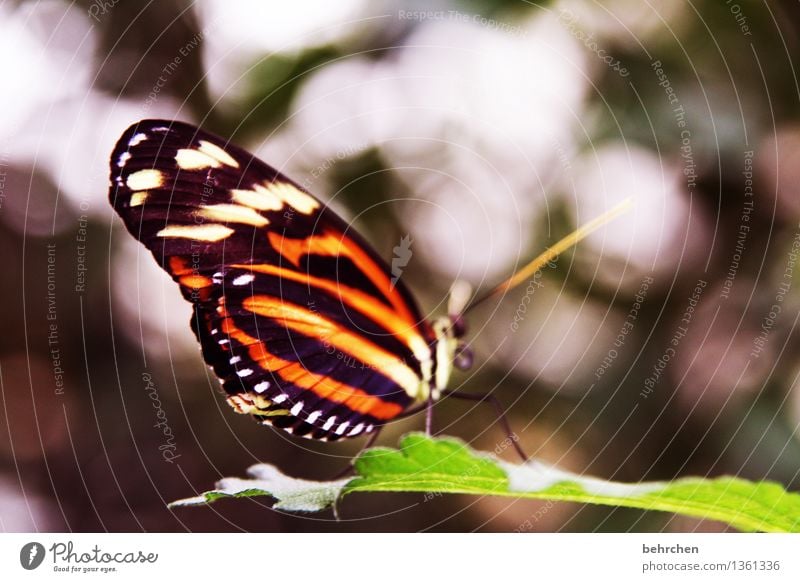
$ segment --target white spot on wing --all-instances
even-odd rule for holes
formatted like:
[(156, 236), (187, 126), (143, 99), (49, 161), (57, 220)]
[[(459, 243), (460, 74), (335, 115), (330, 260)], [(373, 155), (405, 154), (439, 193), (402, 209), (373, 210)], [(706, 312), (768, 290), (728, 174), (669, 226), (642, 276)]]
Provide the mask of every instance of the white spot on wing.
[(199, 151), (217, 160), (221, 163), (234, 168), (239, 168), (239, 163), (223, 149), (216, 145), (206, 140), (201, 140), (200, 143)]
[(147, 140), (147, 135), (143, 133), (136, 133), (130, 140), (128, 143), (129, 147), (133, 147), (146, 140)]
[(221, 162), (209, 155), (197, 149), (191, 148), (179, 149), (175, 156), (175, 160), (179, 168), (187, 171), (204, 169), (209, 168), (217, 168), (221, 166)]
[(309, 414), (306, 420), (309, 424), (312, 424), (316, 422), (322, 414), (322, 412), (318, 410)]
[(364, 427), (364, 423), (359, 423), (349, 432), (348, 436), (354, 436), (359, 434), (363, 431)]
[(253, 371), (250, 369), (241, 369), (243, 370), (239, 370), (235, 373), (240, 377), (247, 377), (253, 374)]
[(234, 230), (226, 226), (219, 224), (202, 224), (200, 225), (177, 225), (169, 226), (161, 230), (157, 234), (158, 237), (167, 238), (184, 238), (197, 241), (214, 242), (224, 239), (233, 234)]
[(291, 408), (290, 413), (294, 416), (298, 416), (302, 410), (304, 404), (302, 401), (297, 403)]
[(276, 211), (281, 210), (285, 204), (303, 214), (310, 214), (316, 209), (320, 207), (320, 203), (311, 196), (291, 184), (283, 182), (267, 183), (263, 184), (254, 184), (251, 190), (243, 189), (232, 189), (230, 193), (233, 201), (241, 205), (264, 211)]
[(274, 403), (278, 404), (282, 403), (288, 399), (288, 395), (282, 393), (277, 395), (272, 399)]
[(246, 285), (253, 281), (255, 277), (251, 274), (244, 274), (237, 277), (233, 280), (233, 285), (238, 286)]
[(323, 430), (329, 430), (335, 423), (337, 417), (336, 416), (332, 416), (327, 419), (327, 420), (323, 426)]
[(251, 208), (233, 204), (219, 204), (215, 205), (203, 205), (195, 214), (202, 217), (221, 222), (248, 224), (254, 226), (262, 226), (269, 224), (269, 220)]
[(130, 153), (126, 151), (122, 153), (121, 153), (117, 161), (117, 166), (121, 168), (125, 166), (126, 162), (132, 157)]
[(281, 199), (292, 208), (301, 213), (308, 215), (321, 205), (313, 197), (290, 184), (282, 182), (278, 182), (267, 185), (269, 191)]
[(263, 186), (256, 184), (252, 190), (240, 189), (232, 189), (230, 192), (233, 201), (241, 205), (264, 211), (274, 211), (281, 210), (283, 206), (283, 200)]
[(241, 361), (241, 357), (239, 356), (235, 356), (231, 358), (230, 357), (229, 363), (231, 364), (235, 364)]
[(131, 198), (129, 203), (129, 207), (134, 207), (142, 205), (147, 199), (150, 193), (146, 191), (138, 191), (132, 193)]
[(348, 420), (338, 426), (335, 432), (336, 432), (337, 435), (343, 435), (345, 431), (346, 431), (350, 424)]
[[(270, 386), (270, 382), (265, 381), (259, 383), (254, 386), (255, 391), (260, 394), (266, 392)], [(273, 400), (274, 402), (278, 402), (278, 398), (283, 395), (280, 395)]]
[(162, 187), (164, 180), (164, 176), (159, 170), (153, 169), (144, 169), (132, 173), (127, 177), (126, 182), (127, 187), (132, 190), (145, 190)]

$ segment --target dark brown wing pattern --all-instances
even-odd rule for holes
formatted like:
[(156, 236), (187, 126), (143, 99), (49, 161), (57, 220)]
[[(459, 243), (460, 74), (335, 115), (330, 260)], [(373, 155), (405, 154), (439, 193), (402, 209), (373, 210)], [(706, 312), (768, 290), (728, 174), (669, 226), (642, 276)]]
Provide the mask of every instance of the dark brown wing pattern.
[(112, 153), (110, 200), (131, 234), (141, 241), (179, 285), (184, 297), (194, 305), (192, 324), (207, 362), (219, 377), (233, 409), (299, 435), (330, 440), (363, 434), (397, 416), (413, 402), (425, 399), (434, 365), (431, 350), (432, 332), (401, 280), (392, 285), (389, 267), (357, 233), (307, 191), (247, 152), (193, 126), (173, 121), (143, 120), (125, 131)]

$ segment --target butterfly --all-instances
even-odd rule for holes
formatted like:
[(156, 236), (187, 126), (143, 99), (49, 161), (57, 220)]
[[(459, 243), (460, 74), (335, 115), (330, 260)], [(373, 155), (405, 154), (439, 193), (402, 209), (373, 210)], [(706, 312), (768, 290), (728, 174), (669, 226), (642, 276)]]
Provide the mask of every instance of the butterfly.
[[(432, 320), (424, 318), (412, 294), (389, 266), (355, 230), (304, 188), (240, 147), (189, 124), (164, 120), (142, 120), (125, 130), (111, 154), (109, 200), (130, 233), (150, 250), (158, 264), (172, 277), (193, 307), (191, 322), (205, 361), (219, 378), (228, 403), (237, 412), (296, 435), (330, 441), (370, 433), (385, 424), (435, 402), (444, 392), (454, 368), (468, 369), (472, 360), (463, 338), (466, 330), (461, 307)], [(563, 240), (494, 291), (507, 291), (566, 247)], [(573, 233), (568, 247), (588, 232)]]
[(297, 435), (329, 440), (369, 433), (415, 405), (437, 398), (447, 382), (462, 345), (463, 326), (447, 317), (426, 321), (406, 286), (358, 233), (305, 189), (249, 153), (192, 125), (172, 121), (144, 120), (124, 131), (111, 156), (110, 201), (130, 232), (150, 250), (160, 266), (170, 274), (193, 307), (191, 322), (205, 360), (220, 380), (232, 409)]

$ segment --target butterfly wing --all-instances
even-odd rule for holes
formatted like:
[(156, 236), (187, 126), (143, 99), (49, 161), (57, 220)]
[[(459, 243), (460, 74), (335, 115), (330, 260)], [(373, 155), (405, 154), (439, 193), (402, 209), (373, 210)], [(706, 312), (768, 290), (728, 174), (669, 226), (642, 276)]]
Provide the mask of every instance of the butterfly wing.
[(425, 400), (435, 369), (431, 349), (432, 333), (402, 281), (392, 281), (389, 267), (354, 230), (304, 189), (242, 149), (193, 126), (173, 121), (144, 120), (127, 129), (112, 152), (110, 200), (131, 234), (141, 241), (179, 285), (183, 294), (194, 306), (192, 324), (207, 362), (219, 377), (233, 409), (300, 435), (331, 440), (362, 433), (397, 416), (413, 402)]

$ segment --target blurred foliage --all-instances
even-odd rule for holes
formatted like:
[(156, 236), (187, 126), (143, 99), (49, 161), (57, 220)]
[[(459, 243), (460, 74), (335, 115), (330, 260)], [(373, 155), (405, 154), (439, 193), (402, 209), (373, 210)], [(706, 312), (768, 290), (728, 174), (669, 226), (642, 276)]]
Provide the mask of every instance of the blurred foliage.
[[(213, 127), (214, 130), (223, 133), (230, 133), (242, 123), (242, 133), (236, 135), (245, 138), (263, 135), (265, 130), (274, 128), (284, 123), (288, 116), (290, 108), (300, 86), (307, 77), (319, 68), (346, 56), (334, 47), (313, 47), (300, 53), (272, 54), (257, 61), (247, 73), (248, 88), (246, 98), (236, 106), (238, 110), (247, 112), (247, 116), (242, 119), (233, 118), (221, 119), (218, 127)], [(225, 121), (236, 126), (225, 125)]]

